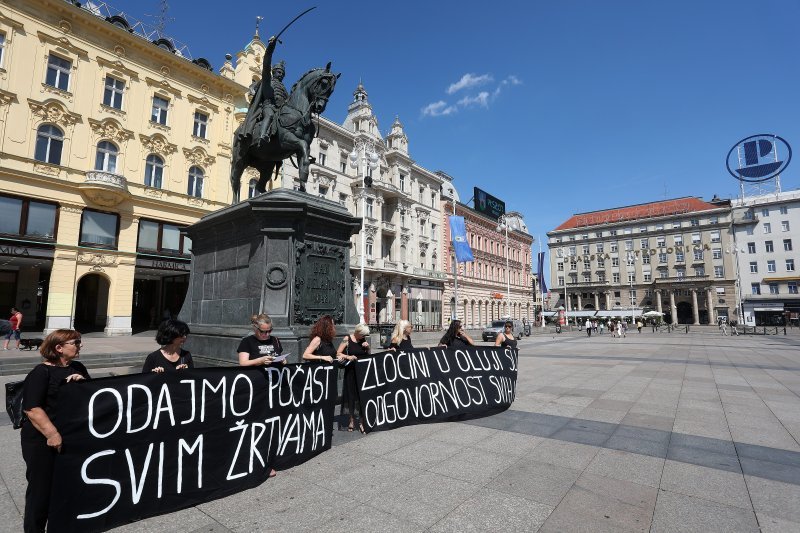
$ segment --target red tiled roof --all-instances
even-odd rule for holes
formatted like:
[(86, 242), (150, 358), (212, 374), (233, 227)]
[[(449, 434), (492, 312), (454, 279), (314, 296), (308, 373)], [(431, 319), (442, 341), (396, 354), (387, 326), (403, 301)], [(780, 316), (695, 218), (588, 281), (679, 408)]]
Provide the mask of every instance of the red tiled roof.
[(718, 209), (718, 206), (694, 197), (681, 198), (591, 212), (574, 215), (555, 229), (555, 231), (627, 221), (631, 221), (662, 216)]

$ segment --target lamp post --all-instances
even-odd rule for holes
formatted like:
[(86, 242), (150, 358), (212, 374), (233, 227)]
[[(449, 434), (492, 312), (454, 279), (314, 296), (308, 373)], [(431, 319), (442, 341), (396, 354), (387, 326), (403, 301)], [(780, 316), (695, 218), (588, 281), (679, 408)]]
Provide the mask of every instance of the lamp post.
[(635, 261), (633, 252), (629, 250), (626, 254), (628, 270), (627, 273), (629, 280), (629, 298), (631, 310), (631, 325), (634, 321), (635, 297), (633, 295), (633, 277), (631, 274), (631, 269), (634, 265)]
[(506, 309), (507, 313), (510, 305), (510, 280), (509, 257), (509, 240), (508, 236), (509, 224), (504, 213), (498, 219), (497, 231), (505, 231), (505, 248), (506, 270), (506, 282), (507, 286), (506, 297)]
[(360, 290), (358, 308), (360, 323), (366, 324), (364, 304), (365, 278), (364, 269), (365, 271), (366, 244), (365, 229), (366, 207), (366, 196), (365, 189), (372, 186), (371, 172), (368, 176), (367, 169), (373, 170), (377, 168), (379, 164), (379, 159), (378, 155), (375, 151), (373, 142), (360, 139), (356, 141), (353, 149), (349, 155), (350, 166), (357, 169), (357, 176), (360, 172), (362, 180), (361, 203), (361, 216), (362, 220), (361, 227)]
[[(567, 299), (568, 297), (568, 293), (567, 289), (568, 285), (568, 278), (570, 277), (571, 259), (573, 256), (572, 250), (566, 247), (566, 252), (561, 255), (566, 259), (565, 264), (564, 273), (565, 271), (564, 282), (564, 296), (565, 324), (568, 328), (569, 325), (568, 318), (568, 313), (569, 303)], [(567, 267), (568, 263), (570, 268)]]

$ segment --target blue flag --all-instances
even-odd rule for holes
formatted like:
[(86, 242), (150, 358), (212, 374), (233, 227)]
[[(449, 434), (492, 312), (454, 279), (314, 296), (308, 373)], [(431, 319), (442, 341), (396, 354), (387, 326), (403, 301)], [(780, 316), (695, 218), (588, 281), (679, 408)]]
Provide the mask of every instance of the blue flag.
[(540, 293), (544, 293), (548, 292), (544, 276), (544, 262), (545, 252), (538, 252), (538, 281), (540, 288)]
[(470, 262), (474, 261), (472, 251), (467, 241), (464, 218), (460, 216), (449, 216), (449, 221), (451, 233), (451, 238), (453, 245), (457, 262)]

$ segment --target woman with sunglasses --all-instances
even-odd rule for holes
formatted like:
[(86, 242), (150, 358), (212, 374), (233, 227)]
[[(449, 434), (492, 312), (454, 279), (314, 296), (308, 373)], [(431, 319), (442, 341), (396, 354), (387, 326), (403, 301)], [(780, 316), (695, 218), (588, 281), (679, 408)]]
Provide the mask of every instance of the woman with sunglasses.
[[(273, 328), (272, 319), (266, 314), (259, 314), (251, 316), (251, 322), (254, 333), (242, 339), (237, 349), (240, 366), (259, 366), (268, 365), (273, 362), (274, 357), (282, 353), (282, 346), (279, 339), (271, 335)], [(287, 361), (283, 359), (283, 365)]]
[(454, 348), (466, 348), (470, 346), (474, 346), (474, 342), (463, 330), (461, 321), (456, 319), (451, 321), (449, 328), (441, 339), (439, 345)]
[(495, 346), (508, 347), (513, 349), (517, 349), (517, 339), (514, 338), (513, 333), (513, 322), (507, 320), (504, 325), (504, 331), (498, 334), (495, 342)]
[(85, 366), (76, 360), (79, 356), (82, 343), (80, 333), (70, 329), (59, 329), (46, 336), (39, 349), (44, 361), (33, 368), (26, 378), (24, 384), (23, 411), (27, 417), (21, 429), (21, 441), (22, 453), (26, 466), (26, 478), (28, 482), (25, 499), (24, 531), (45, 531), (47, 522), (55, 455), (61, 452), (62, 438), (55, 425), (59, 390), (62, 384), (90, 378)]
[(344, 338), (337, 351), (337, 357), (340, 363), (344, 364), (344, 370), (342, 400), (339, 413), (343, 414), (346, 408), (349, 416), (349, 423), (346, 430), (352, 432), (355, 427), (355, 416), (356, 404), (358, 404), (359, 418), (359, 430), (363, 435), (365, 431), (363, 424), (363, 410), (358, 397), (357, 381), (355, 371), (355, 363), (359, 358), (368, 356), (370, 352), (370, 346), (368, 340), (370, 332), (369, 327), (364, 324), (357, 324), (352, 333)]
[(161, 323), (157, 332), (155, 339), (161, 348), (149, 354), (143, 364), (142, 373), (152, 372), (157, 373), (170, 372), (194, 367), (192, 357), (190, 352), (182, 348), (190, 332), (188, 325), (180, 320), (168, 319)]

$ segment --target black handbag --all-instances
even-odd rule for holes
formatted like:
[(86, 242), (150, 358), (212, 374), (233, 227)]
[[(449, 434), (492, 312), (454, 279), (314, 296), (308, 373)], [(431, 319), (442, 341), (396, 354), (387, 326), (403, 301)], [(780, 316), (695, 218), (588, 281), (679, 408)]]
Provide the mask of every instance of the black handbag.
[(5, 385), (6, 393), (6, 409), (14, 429), (20, 429), (27, 418), (22, 408), (24, 384), (24, 380), (22, 381), (7, 382)]

